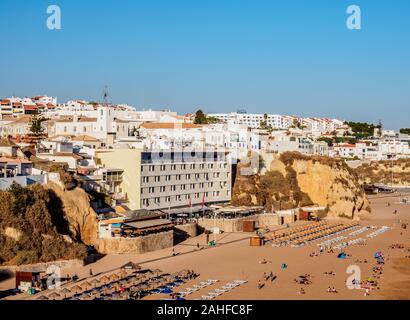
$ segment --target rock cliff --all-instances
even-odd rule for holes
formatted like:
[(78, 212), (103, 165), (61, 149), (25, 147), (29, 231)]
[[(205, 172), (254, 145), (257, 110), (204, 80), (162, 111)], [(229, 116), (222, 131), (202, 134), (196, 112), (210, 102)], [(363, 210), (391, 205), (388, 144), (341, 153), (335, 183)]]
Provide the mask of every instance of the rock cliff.
[(369, 201), (359, 183), (356, 173), (352, 170), (342, 161), (324, 157), (308, 157), (300, 154), (288, 152), (278, 156), (260, 157), (264, 169), (249, 175), (241, 175), (241, 170), (250, 166), (248, 159), (244, 159), (238, 166), (238, 172), (233, 191), (232, 204), (237, 205), (263, 205), (267, 211), (295, 208), (299, 206), (316, 205), (326, 207), (327, 216), (340, 218), (359, 219), (360, 215), (370, 213)]
[(373, 183), (380, 183), (389, 185), (392, 184), (396, 186), (410, 186), (410, 159), (401, 159), (394, 161), (385, 161), (371, 162), (365, 163), (356, 168), (355, 170), (361, 182), (370, 184)]

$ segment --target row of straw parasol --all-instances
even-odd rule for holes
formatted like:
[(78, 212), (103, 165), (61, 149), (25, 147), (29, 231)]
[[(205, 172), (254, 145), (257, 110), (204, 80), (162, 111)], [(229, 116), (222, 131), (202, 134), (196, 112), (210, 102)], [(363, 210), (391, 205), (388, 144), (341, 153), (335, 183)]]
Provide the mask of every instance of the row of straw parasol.
[(283, 244), (292, 243), (297, 245), (333, 234), (339, 232), (357, 225), (357, 222), (349, 223), (333, 223), (322, 221), (324, 222), (314, 223), (302, 226), (290, 228), (291, 230), (285, 232), (269, 234), (270, 235), (265, 236), (265, 240), (269, 241), (273, 241), (273, 243), (279, 245)]

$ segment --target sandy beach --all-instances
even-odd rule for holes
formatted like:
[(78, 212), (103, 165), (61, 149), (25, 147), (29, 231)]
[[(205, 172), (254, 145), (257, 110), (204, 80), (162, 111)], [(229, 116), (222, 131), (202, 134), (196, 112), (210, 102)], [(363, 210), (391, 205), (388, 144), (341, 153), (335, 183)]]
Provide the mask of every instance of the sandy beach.
[[(355, 245), (347, 247), (344, 252), (348, 254), (347, 259), (337, 259), (338, 250), (331, 253), (325, 252), (317, 256), (311, 257), (312, 252), (319, 253), (319, 246), (313, 244), (299, 248), (266, 246), (260, 247), (250, 247), (249, 242), (250, 233), (227, 233), (216, 236), (218, 246), (213, 248), (205, 247), (205, 236), (201, 235), (190, 239), (174, 247), (176, 256), (172, 256), (172, 248), (139, 255), (108, 255), (93, 264), (83, 267), (62, 270), (62, 275), (77, 274), (80, 278), (87, 278), (91, 267), (94, 274), (101, 274), (117, 268), (129, 261), (141, 264), (143, 268), (158, 269), (168, 273), (177, 272), (184, 269), (192, 269), (201, 276), (180, 287), (177, 291), (181, 291), (204, 280), (211, 279), (220, 280), (217, 284), (200, 290), (186, 297), (188, 299), (198, 299), (210, 291), (235, 280), (246, 280), (247, 283), (221, 295), (215, 299), (367, 299), (410, 299), (410, 259), (404, 257), (410, 254), (404, 250), (410, 247), (409, 229), (402, 229), (398, 222), (399, 218), (403, 224), (410, 222), (410, 206), (399, 203), (400, 196), (369, 197), (373, 213), (360, 221), (361, 226), (392, 227), (389, 231), (367, 240), (365, 245)], [(364, 288), (349, 290), (346, 286), (346, 281), (350, 274), (345, 272), (350, 265), (360, 266), (362, 280), (373, 276), (372, 269), (376, 264), (374, 253), (381, 250), (385, 257), (383, 273), (378, 280), (377, 289), (371, 290), (366, 297)], [(295, 278), (305, 274), (310, 275), (311, 285), (301, 285), (294, 282)], [(0, 290), (13, 288), (14, 278), (0, 283)], [(271, 272), (277, 276), (274, 281), (264, 281), (263, 276)], [(170, 297), (162, 294), (155, 294), (143, 299), (165, 299)], [(23, 294), (10, 298), (15, 299), (33, 299)], [(395, 244), (404, 245), (404, 249), (393, 249), (388, 247)], [(336, 289), (337, 293), (326, 292), (329, 287)], [(263, 288), (258, 289), (258, 281), (263, 284)], [(282, 264), (287, 264), (286, 270), (281, 268)], [(305, 294), (300, 293), (302, 286)], [(365, 232), (359, 236), (365, 238)], [(261, 264), (264, 259), (267, 263)], [(197, 248), (199, 242), (201, 249)], [(397, 209), (397, 214), (392, 213)]]

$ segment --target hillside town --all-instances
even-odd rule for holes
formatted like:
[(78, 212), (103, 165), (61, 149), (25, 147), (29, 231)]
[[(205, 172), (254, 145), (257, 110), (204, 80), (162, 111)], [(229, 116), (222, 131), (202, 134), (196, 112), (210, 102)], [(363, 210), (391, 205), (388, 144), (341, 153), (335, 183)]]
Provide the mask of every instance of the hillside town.
[[(246, 240), (252, 247), (285, 247), (304, 248), (318, 241), (342, 249), (346, 246), (362, 247), (366, 240), (362, 238), (340, 242), (348, 236), (335, 236), (349, 231), (352, 236), (369, 231), (368, 238), (390, 231), (390, 227), (362, 226), (374, 207), (365, 194), (393, 192), (393, 181), (400, 188), (409, 184), (406, 159), (410, 157), (410, 137), (408, 128), (397, 132), (372, 124), (325, 118), (302, 118), (296, 116), (239, 112), (206, 114), (201, 109), (191, 114), (180, 115), (170, 110), (139, 110), (131, 106), (78, 100), (60, 104), (55, 97), (38, 96), (31, 98), (8, 98), (0, 100), (0, 190), (4, 203), (3, 219), (0, 225), (3, 247), (0, 251), (0, 263), (19, 265), (13, 285), (10, 280), (5, 295), (12, 299), (62, 299), (60, 289), (44, 285), (44, 263), (56, 263), (65, 270), (75, 270), (74, 278), (64, 279), (65, 291), (74, 295), (63, 299), (89, 299), (88, 287), (78, 289), (81, 293), (74, 294), (77, 272), (90, 281), (104, 281), (93, 277), (91, 268), (88, 279), (85, 275), (88, 264), (106, 274), (105, 260), (114, 265), (123, 264), (130, 254), (141, 259), (151, 254), (161, 259), (214, 247), (225, 248), (225, 242), (240, 240), (240, 252), (246, 252)], [(137, 279), (134, 285), (122, 290), (113, 288), (111, 293), (103, 293), (95, 288), (96, 299), (138, 299), (168, 292), (172, 287), (143, 289), (144, 279)], [(65, 220), (37, 226), (36, 221), (45, 217), (63, 215)], [(192, 280), (193, 271), (188, 272), (178, 265), (178, 274), (186, 277), (179, 285)], [(31, 243), (19, 249), (10, 239), (18, 243)], [(182, 298), (193, 292), (180, 291), (177, 297)], [(256, 251), (248, 251), (248, 255), (256, 259)], [(211, 295), (199, 299), (213, 299), (219, 295)], [(386, 164), (395, 163), (397, 167), (385, 168)], [(181, 281), (180, 275), (167, 281)], [(123, 266), (140, 267), (131, 262)], [(373, 181), (372, 175), (384, 172)], [(70, 231), (61, 231), (67, 223)], [(358, 168), (356, 173), (347, 167)], [(251, 277), (250, 282), (261, 284)], [(107, 259), (97, 258), (103, 253)], [(249, 280), (241, 280), (243, 286)], [(45, 236), (52, 240), (44, 242)]]
[(1, 141), (0, 148), (3, 178), (0, 182), (0, 188), (6, 190), (14, 180), (23, 185), (48, 179), (46, 173), (57, 165), (81, 179), (85, 188), (109, 194), (116, 203), (124, 204), (131, 209), (172, 209), (186, 207), (188, 202), (193, 206), (203, 207), (206, 203), (220, 203), (229, 202), (231, 197), (232, 165), (245, 156), (249, 151), (267, 154), (281, 154), (285, 152), (298, 152), (305, 155), (318, 155), (349, 160), (370, 161), (395, 160), (410, 157), (410, 135), (385, 129), (380, 125), (372, 125), (325, 118), (300, 118), (296, 116), (268, 114), (250, 114), (243, 111), (206, 115), (200, 110), (195, 114), (180, 115), (170, 110), (139, 110), (127, 105), (117, 105), (77, 100), (60, 104), (55, 97), (38, 96), (30, 98), (6, 98), (0, 100), (0, 129)]

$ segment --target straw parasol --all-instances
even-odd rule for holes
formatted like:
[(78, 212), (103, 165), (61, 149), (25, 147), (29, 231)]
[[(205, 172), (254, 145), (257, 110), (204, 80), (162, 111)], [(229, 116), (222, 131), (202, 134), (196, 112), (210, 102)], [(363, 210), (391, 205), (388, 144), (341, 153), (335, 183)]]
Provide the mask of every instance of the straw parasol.
[(58, 292), (54, 292), (50, 294), (49, 297), (50, 298), (54, 300), (57, 298), (61, 297), (60, 294), (56, 293)]
[(79, 292), (83, 291), (83, 288), (78, 285), (77, 285), (73, 287), (71, 287), (71, 291), (74, 292), (78, 293)]
[(112, 281), (118, 280), (119, 278), (120, 277), (116, 274), (113, 274), (109, 276), (109, 279)]
[(65, 299), (67, 295), (67, 294), (72, 293), (70, 292), (72, 291), (67, 288), (63, 288), (60, 292), (62, 294), (64, 294)]
[(92, 285), (90, 282), (87, 281), (83, 283), (80, 285), (86, 289), (90, 288)]
[(118, 274), (119, 274), (120, 278), (122, 278), (127, 275), (127, 272), (123, 269), (121, 269)]
[(90, 282), (94, 285), (94, 288), (97, 287), (98, 284), (100, 284), (100, 280), (96, 279), (94, 279)]
[(103, 283), (106, 283), (111, 280), (110, 279), (108, 276), (105, 275), (103, 276), (98, 280)]
[(159, 269), (155, 269), (151, 271), (153, 272), (153, 273), (157, 275), (163, 271)]

